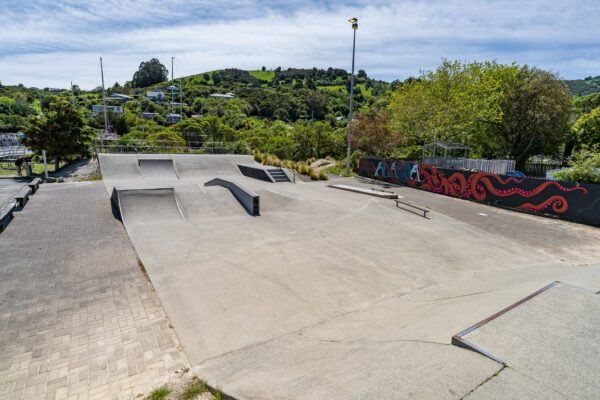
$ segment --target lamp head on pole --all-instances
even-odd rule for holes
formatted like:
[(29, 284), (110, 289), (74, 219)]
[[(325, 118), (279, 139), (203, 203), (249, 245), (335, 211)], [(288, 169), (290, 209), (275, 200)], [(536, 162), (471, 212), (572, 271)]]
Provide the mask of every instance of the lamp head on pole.
[(358, 19), (356, 17), (352, 17), (354, 18), (349, 19), (349, 21), (352, 25), (352, 29), (356, 30), (358, 27)]

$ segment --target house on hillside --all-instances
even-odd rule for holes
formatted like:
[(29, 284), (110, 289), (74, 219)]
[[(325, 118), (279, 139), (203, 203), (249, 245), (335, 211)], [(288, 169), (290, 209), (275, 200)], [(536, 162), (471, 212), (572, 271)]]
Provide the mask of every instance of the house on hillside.
[(146, 97), (150, 100), (156, 102), (160, 102), (165, 100), (165, 93), (160, 90), (151, 90), (147, 92)]
[[(106, 111), (111, 113), (118, 114), (123, 114), (123, 107), (121, 106), (106, 106)], [(92, 105), (92, 116), (95, 116), (100, 113), (103, 113), (105, 109), (104, 110), (104, 105), (99, 104), (101, 105)]]
[(155, 117), (159, 115), (159, 113), (149, 112), (142, 112), (142, 118), (146, 120), (151, 120), (155, 118)]
[(212, 94), (208, 97), (218, 99), (223, 99), (227, 100), (232, 99), (237, 97), (234, 93), (228, 92), (230, 93), (222, 94), (217, 94), (219, 93)]
[(167, 114), (166, 119), (167, 124), (172, 125), (170, 124), (175, 124), (182, 121), (182, 115), (178, 114), (170, 113), (171, 114)]
[(116, 93), (112, 93), (107, 99), (108, 100), (117, 101), (121, 103), (124, 103), (128, 101), (133, 100), (133, 97), (121, 94)]

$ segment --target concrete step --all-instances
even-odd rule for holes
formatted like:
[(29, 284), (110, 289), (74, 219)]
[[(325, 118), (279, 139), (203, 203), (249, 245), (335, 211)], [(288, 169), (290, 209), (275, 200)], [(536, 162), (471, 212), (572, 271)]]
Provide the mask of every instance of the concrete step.
[(268, 172), (271, 176), (275, 182), (290, 182), (290, 180), (282, 169), (267, 169)]

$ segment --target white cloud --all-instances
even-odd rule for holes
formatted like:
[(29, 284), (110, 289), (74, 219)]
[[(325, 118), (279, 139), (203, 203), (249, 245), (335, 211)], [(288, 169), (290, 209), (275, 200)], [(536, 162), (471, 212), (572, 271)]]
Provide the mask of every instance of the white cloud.
[[(435, 68), (443, 57), (464, 60), (496, 59), (501, 62), (527, 63), (556, 71), (569, 78), (600, 74), (600, 27), (595, 18), (600, 14), (600, 3), (585, 0), (568, 2), (522, 1), (505, 0), (493, 1), (479, 0), (356, 2), (351, 6), (335, 3), (270, 2), (268, 6), (258, 0), (236, 0), (225, 5), (210, 1), (106, 0), (90, 0), (82, 8), (76, 0), (66, 0), (49, 7), (38, 1), (26, 11), (25, 7), (32, 0), (24, 0), (25, 4), (9, 6), (9, 12), (0, 17), (3, 30), (0, 46), (0, 78), (3, 83), (23, 83), (27, 85), (67, 87), (70, 79), (88, 89), (99, 84), (98, 56), (104, 56), (107, 82), (129, 80), (140, 62), (156, 56), (170, 68), (170, 55), (176, 55), (175, 74), (180, 76), (226, 67), (253, 69), (262, 67), (335, 67), (350, 69), (352, 36), (347, 17), (358, 16), (360, 27), (357, 33), (357, 67), (376, 77), (390, 80), (418, 74), (419, 70)], [(25, 12), (26, 18), (14, 18), (17, 12)]]

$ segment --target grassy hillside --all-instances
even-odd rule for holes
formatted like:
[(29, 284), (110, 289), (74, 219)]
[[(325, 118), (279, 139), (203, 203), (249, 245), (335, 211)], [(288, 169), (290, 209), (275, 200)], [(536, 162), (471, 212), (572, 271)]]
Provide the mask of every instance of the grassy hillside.
[(248, 71), (251, 76), (257, 79), (262, 80), (269, 82), (271, 82), (275, 76), (275, 72), (269, 70), (265, 71), (257, 70), (251, 70), (253, 71)]

